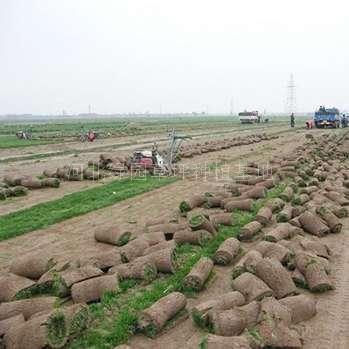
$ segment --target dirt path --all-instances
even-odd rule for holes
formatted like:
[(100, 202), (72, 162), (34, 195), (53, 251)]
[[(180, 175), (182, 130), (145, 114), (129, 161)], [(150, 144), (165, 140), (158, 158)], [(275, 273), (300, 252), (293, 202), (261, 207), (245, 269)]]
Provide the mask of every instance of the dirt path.
[(322, 294), (317, 296), (318, 300), (317, 308), (318, 312), (317, 316), (307, 322), (303, 329), (304, 336), (305, 340), (304, 345), (304, 349), (326, 349), (330, 348), (341, 349), (345, 349), (349, 348), (349, 233), (349, 219), (342, 220), (343, 226), (343, 232), (339, 235), (331, 235), (324, 237), (321, 241), (328, 244), (333, 252), (331, 259), (331, 277), (334, 282), (336, 290)]

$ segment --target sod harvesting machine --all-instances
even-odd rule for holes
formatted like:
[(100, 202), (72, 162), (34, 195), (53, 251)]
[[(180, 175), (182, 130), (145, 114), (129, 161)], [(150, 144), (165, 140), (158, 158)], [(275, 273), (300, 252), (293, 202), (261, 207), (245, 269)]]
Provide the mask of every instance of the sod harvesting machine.
[(189, 139), (192, 137), (184, 135), (179, 135), (173, 128), (168, 135), (169, 139), (169, 143), (167, 148), (160, 151), (157, 144), (154, 143), (151, 150), (136, 150), (133, 154), (129, 161), (129, 166), (135, 169), (145, 169), (150, 171), (148, 172), (155, 173), (165, 175), (171, 175), (174, 171), (174, 163), (176, 162), (180, 147), (182, 143), (185, 139)]

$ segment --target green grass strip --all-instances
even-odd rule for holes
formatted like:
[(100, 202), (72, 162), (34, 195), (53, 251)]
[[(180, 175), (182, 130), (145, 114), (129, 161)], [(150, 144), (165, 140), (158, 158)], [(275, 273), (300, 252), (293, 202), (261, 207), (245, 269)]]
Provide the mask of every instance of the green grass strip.
[(92, 317), (92, 322), (89, 328), (83, 336), (70, 343), (69, 348), (73, 349), (86, 348), (103, 349), (112, 348), (118, 345), (125, 343), (136, 331), (138, 315), (142, 310), (148, 307), (164, 296), (174, 291), (178, 291), (186, 293), (187, 290), (183, 289), (183, 280), (197, 261), (204, 256), (209, 257), (213, 257), (216, 251), (222, 242), (228, 238), (237, 236), (242, 226), (252, 221), (255, 217), (258, 211), (267, 200), (278, 197), (285, 187), (283, 184), (269, 191), (265, 199), (256, 201), (252, 212), (248, 212), (238, 211), (234, 212), (234, 225), (230, 227), (225, 226), (220, 228), (218, 234), (204, 246), (202, 247), (185, 244), (176, 248), (176, 254), (177, 262), (180, 266), (176, 273), (168, 277), (155, 280), (152, 284), (147, 287), (135, 287), (131, 284), (122, 285), (122, 290), (118, 292), (108, 293), (103, 296), (101, 302), (90, 306)]
[(167, 185), (176, 181), (177, 177), (166, 177), (162, 178), (156, 177), (145, 177), (143, 178), (123, 179), (114, 181), (94, 188), (81, 191), (67, 195), (59, 199), (39, 204), (23, 210), (0, 216), (0, 241), (8, 239), (28, 232), (47, 227), (53, 224), (102, 208), (109, 206), (121, 201), (152, 190)]

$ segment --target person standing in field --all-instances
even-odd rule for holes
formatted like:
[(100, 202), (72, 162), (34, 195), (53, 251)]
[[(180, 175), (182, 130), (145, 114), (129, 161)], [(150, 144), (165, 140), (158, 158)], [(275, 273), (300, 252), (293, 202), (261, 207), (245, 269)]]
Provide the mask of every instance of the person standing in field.
[(292, 128), (295, 126), (295, 117), (293, 112), (290, 117), (290, 124)]

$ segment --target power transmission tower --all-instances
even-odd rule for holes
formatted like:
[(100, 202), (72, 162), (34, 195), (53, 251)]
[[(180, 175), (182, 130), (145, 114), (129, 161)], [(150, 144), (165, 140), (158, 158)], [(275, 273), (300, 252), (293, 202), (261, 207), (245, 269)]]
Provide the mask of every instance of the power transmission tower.
[(233, 115), (234, 113), (234, 101), (233, 96), (230, 100), (230, 115)]
[(286, 113), (290, 114), (296, 112), (296, 87), (293, 74), (291, 74), (290, 77), (290, 79), (286, 87), (287, 91), (286, 96)]

